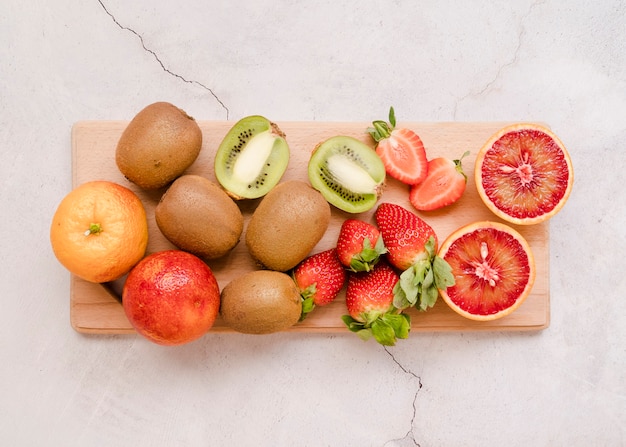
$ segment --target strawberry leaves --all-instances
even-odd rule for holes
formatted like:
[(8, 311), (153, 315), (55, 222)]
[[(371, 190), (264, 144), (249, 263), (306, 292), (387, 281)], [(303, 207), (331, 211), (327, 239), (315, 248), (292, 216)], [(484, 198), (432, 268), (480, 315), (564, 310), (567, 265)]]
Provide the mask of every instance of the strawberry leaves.
[(379, 259), (387, 250), (377, 228), (368, 222), (356, 219), (348, 219), (343, 222), (341, 227), (336, 246), (338, 258), (341, 263), (352, 272), (369, 271), (375, 266)]
[(397, 339), (404, 339), (408, 338), (410, 330), (410, 316), (406, 314), (400, 313), (394, 314), (390, 312), (364, 322), (358, 321), (353, 318), (349, 315), (342, 316), (342, 319), (350, 331), (356, 333), (362, 340), (366, 341), (373, 337), (380, 344), (386, 346), (394, 346)]
[(393, 129), (395, 128), (396, 124), (395, 112), (393, 107), (390, 107), (389, 116), (389, 123), (382, 120), (376, 120), (372, 122), (372, 127), (367, 128), (368, 132), (377, 143), (389, 137)]
[(425, 245), (425, 249), (428, 254), (428, 259), (422, 259), (401, 273), (399, 281), (394, 288), (394, 306), (400, 309), (404, 309), (408, 307), (415, 307), (421, 311), (425, 311), (429, 308), (433, 307), (437, 300), (439, 294), (438, 290), (450, 286), (454, 284), (454, 277), (451, 272), (449, 264), (435, 254), (435, 238), (431, 236)]
[(423, 312), (435, 305), (440, 290), (454, 284), (454, 277), (448, 264), (436, 254), (437, 248), (437, 240), (435, 232), (428, 224), (413, 213), (397, 204), (389, 203), (382, 203), (376, 211), (375, 217), (385, 245), (388, 249), (388, 259), (397, 269), (401, 270), (400, 279), (394, 288), (394, 306), (399, 309), (414, 307)]
[(379, 262), (370, 272), (350, 272), (346, 294), (346, 306), (349, 313), (341, 318), (350, 331), (355, 333), (363, 340), (367, 340), (373, 337), (379, 343), (386, 346), (394, 346), (397, 338), (407, 338), (410, 331), (410, 317), (404, 314), (393, 305), (394, 297), (394, 286), (399, 282), (399, 277), (395, 270), (385, 262)]
[(362, 250), (352, 256), (349, 267), (351, 271), (357, 272), (362, 271), (369, 271), (378, 261), (380, 255), (386, 252), (382, 238), (378, 238), (374, 247), (372, 247), (370, 239), (366, 237), (363, 241)]

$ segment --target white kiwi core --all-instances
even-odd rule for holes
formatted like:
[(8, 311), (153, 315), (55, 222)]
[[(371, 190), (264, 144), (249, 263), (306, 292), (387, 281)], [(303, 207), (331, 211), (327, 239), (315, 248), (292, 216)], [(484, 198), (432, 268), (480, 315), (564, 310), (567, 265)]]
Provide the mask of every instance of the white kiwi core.
[(233, 169), (233, 176), (243, 184), (251, 184), (261, 173), (265, 163), (271, 154), (275, 139), (275, 135), (269, 130), (260, 133), (252, 137), (246, 145), (237, 159)]
[(366, 170), (359, 165), (355, 163), (349, 158), (339, 154), (331, 155), (327, 160), (327, 167), (332, 177), (340, 184), (354, 193), (366, 194), (374, 192), (377, 188), (377, 184), (372, 178)]

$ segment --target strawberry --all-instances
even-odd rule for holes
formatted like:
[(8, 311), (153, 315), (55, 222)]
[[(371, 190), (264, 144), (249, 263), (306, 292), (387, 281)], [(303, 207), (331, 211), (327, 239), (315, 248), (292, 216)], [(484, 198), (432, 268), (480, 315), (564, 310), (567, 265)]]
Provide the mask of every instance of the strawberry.
[(367, 340), (373, 336), (381, 345), (393, 346), (398, 338), (404, 339), (408, 337), (410, 329), (410, 316), (401, 313), (393, 304), (394, 298), (394, 288), (399, 281), (399, 276), (385, 261), (379, 262), (370, 272), (354, 272), (349, 274), (346, 295), (346, 304), (349, 315), (343, 315), (342, 319), (350, 331), (355, 332), (362, 340)]
[(389, 114), (389, 123), (381, 120), (373, 121), (373, 126), (367, 129), (371, 136), (376, 142), (376, 152), (382, 160), (388, 174), (392, 177), (408, 185), (418, 184), (426, 178), (428, 167), (428, 163), (424, 146), (419, 136), (413, 131), (407, 128), (395, 128), (396, 122), (394, 110), (391, 106)]
[(302, 320), (317, 306), (323, 306), (328, 304), (334, 300), (343, 287), (346, 280), (347, 274), (343, 266), (339, 261), (336, 249), (333, 248), (310, 256), (305, 259), (294, 268), (292, 275), (302, 297), (302, 314), (300, 320)]
[(369, 271), (378, 261), (381, 255), (387, 252), (379, 231), (374, 225), (358, 219), (346, 219), (342, 224), (336, 247), (340, 262), (347, 268), (352, 271)]
[(462, 159), (470, 152), (465, 152), (459, 159), (454, 160), (444, 157), (434, 158), (428, 162), (428, 173), (425, 179), (420, 184), (412, 186), (410, 190), (409, 199), (411, 203), (417, 210), (428, 211), (434, 210), (451, 204), (457, 201), (463, 194), (466, 187), (467, 177), (464, 172), (462, 166)]
[(414, 306), (423, 311), (434, 305), (438, 297), (438, 289), (442, 289), (454, 284), (454, 277), (447, 262), (440, 257), (436, 255), (438, 242), (437, 237), (432, 227), (413, 213), (399, 205), (391, 203), (381, 203), (375, 213), (375, 218), (385, 244), (388, 250), (388, 259), (391, 264), (402, 271), (396, 290), (396, 297), (394, 304), (398, 309)]

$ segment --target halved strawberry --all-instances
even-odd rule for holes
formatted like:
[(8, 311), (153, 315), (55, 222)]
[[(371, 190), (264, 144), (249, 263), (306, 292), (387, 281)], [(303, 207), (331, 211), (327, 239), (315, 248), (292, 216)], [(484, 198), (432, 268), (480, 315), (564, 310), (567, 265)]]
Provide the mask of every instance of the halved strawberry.
[(338, 256), (341, 263), (352, 271), (369, 271), (378, 262), (380, 255), (386, 252), (379, 230), (373, 225), (364, 221), (356, 219), (346, 219), (342, 224), (336, 247)]
[(342, 319), (350, 331), (355, 332), (362, 340), (367, 340), (373, 336), (381, 345), (393, 346), (398, 338), (404, 339), (408, 337), (410, 330), (410, 316), (401, 313), (394, 305), (394, 289), (399, 280), (398, 274), (385, 261), (379, 262), (370, 272), (354, 272), (349, 274), (346, 295), (346, 304), (349, 315), (343, 315)]
[(410, 190), (409, 199), (411, 203), (417, 210), (428, 211), (434, 210), (451, 204), (457, 201), (463, 194), (466, 187), (467, 177), (464, 172), (462, 166), (462, 159), (470, 153), (467, 151), (458, 159), (454, 160), (444, 157), (434, 158), (428, 162), (428, 173), (425, 179), (420, 184), (412, 186)]
[(347, 274), (343, 266), (339, 261), (336, 250), (334, 248), (309, 256), (294, 268), (292, 275), (303, 299), (301, 321), (317, 306), (323, 306), (328, 304), (334, 300), (344, 285), (346, 280)]
[(395, 307), (402, 309), (413, 306), (423, 311), (433, 306), (438, 298), (438, 289), (444, 289), (454, 284), (454, 277), (451, 272), (450, 266), (443, 259), (436, 255), (438, 242), (437, 237), (432, 227), (413, 213), (399, 205), (391, 203), (381, 203), (375, 213), (375, 218), (388, 252), (387, 258), (392, 265), (402, 271), (396, 290)]
[(388, 174), (400, 181), (408, 185), (418, 184), (426, 178), (428, 167), (428, 163), (424, 146), (419, 136), (413, 131), (407, 128), (396, 128), (395, 110), (391, 106), (389, 114), (389, 123), (381, 120), (372, 121), (373, 127), (366, 129), (377, 143), (376, 152), (382, 160)]

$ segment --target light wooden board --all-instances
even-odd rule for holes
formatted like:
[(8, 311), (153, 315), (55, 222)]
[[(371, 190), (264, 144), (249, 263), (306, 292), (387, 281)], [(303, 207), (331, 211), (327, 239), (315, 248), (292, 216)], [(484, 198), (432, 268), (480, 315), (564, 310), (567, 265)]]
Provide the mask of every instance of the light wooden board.
[[(508, 123), (504, 122), (474, 123), (438, 123), (400, 122), (400, 126), (414, 129), (423, 140), (429, 157), (444, 156), (457, 158), (469, 149), (470, 155), (464, 158), (463, 166), (469, 178), (465, 194), (457, 203), (441, 210), (427, 213), (416, 213), (433, 226), (441, 242), (459, 226), (480, 220), (498, 220), (483, 204), (478, 196), (472, 174), (476, 153), (490, 136)], [(549, 326), (549, 227), (547, 222), (531, 227), (514, 226), (530, 243), (536, 261), (537, 275), (532, 293), (522, 305), (509, 316), (490, 322), (475, 322), (456, 315), (440, 298), (433, 309), (421, 313), (411, 309), (412, 331), (540, 330)], [(117, 182), (135, 191), (142, 199), (148, 215), (150, 237), (148, 247), (148, 253), (174, 247), (162, 236), (154, 220), (154, 209), (164, 191), (145, 192), (128, 182), (120, 173), (115, 163), (115, 147), (128, 121), (81, 121), (72, 127), (72, 170), (74, 187), (90, 180), (103, 179)], [(82, 333), (121, 334), (134, 332), (115, 296), (120, 294), (123, 278), (113, 284), (109, 290), (101, 285), (87, 282), (72, 275), (70, 293), (70, 317), (72, 326)], [(282, 180), (299, 179), (307, 181), (307, 165), (310, 153), (317, 143), (336, 135), (348, 135), (358, 138), (373, 147), (374, 143), (366, 131), (370, 123), (358, 122), (277, 122), (286, 135), (291, 151), (289, 166)], [(198, 121), (203, 133), (203, 146), (199, 157), (187, 172), (202, 175), (215, 181), (213, 162), (217, 147), (234, 122), (230, 121)], [(345, 296), (343, 291), (336, 300), (328, 306), (316, 308), (305, 320), (292, 327), (288, 331), (323, 332), (347, 331), (340, 317), (345, 313)], [(240, 244), (226, 257), (208, 263), (222, 288), (235, 277), (256, 267), (246, 250), (243, 235)], [(333, 208), (331, 223), (327, 233), (311, 253), (327, 249), (335, 245), (343, 219), (353, 216)], [(408, 200), (408, 187), (388, 177), (385, 191), (379, 202), (394, 202), (413, 210)], [(239, 202), (246, 224), (258, 200)], [(231, 332), (219, 318), (211, 330), (215, 332)], [(373, 210), (355, 216), (373, 223)]]

